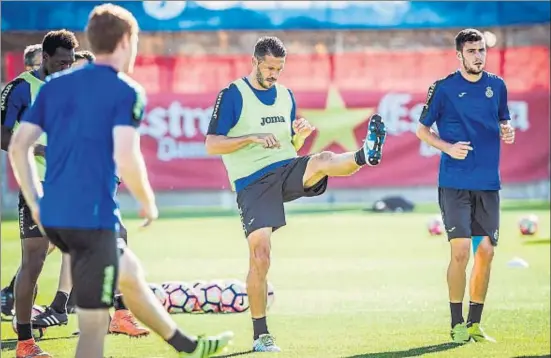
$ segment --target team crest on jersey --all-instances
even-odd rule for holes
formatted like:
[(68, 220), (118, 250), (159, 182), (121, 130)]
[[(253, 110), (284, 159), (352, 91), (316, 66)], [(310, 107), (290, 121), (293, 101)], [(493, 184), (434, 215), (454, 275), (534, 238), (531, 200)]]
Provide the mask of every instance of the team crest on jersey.
[(491, 87), (487, 87), (486, 90), (485, 94), (487, 98), (492, 98), (493, 96), (493, 92)]

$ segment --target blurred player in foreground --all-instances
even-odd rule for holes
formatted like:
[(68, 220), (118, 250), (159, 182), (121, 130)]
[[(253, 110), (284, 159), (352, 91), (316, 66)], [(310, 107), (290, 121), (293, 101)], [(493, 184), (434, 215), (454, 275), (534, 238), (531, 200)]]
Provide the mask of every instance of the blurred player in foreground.
[[(440, 166), (438, 189), (439, 203), (451, 248), (451, 258), (447, 272), (451, 317), (451, 336), (454, 342), (463, 343), (473, 340), (477, 342), (495, 340), (485, 334), (480, 325), (482, 312), (487, 292), (494, 249), (498, 242), (500, 206), (499, 191), (501, 187), (499, 170), (500, 152), (500, 139), (509, 144), (514, 143), (514, 130), (509, 123), (510, 118), (507, 102), (507, 90), (503, 79), (484, 70), (487, 52), (483, 36), (478, 30), (466, 29), (458, 33), (455, 39), (456, 53), (461, 65), (459, 70), (436, 82), (429, 89), (425, 106), (420, 118), (417, 135), (424, 142), (442, 151)], [(467, 323), (464, 322), (462, 305), (466, 284), (466, 271), (471, 249), (472, 236), (484, 236), (474, 255), (474, 262), (470, 282), (470, 302)], [(438, 135), (430, 129), (435, 122), (438, 128)]]
[[(146, 220), (145, 227), (159, 216), (153, 192), (149, 183), (143, 157), (140, 151), (138, 127), (144, 115), (145, 97), (143, 89), (120, 71), (131, 72), (137, 52), (138, 25), (132, 14), (119, 6), (105, 4), (94, 8), (90, 15), (86, 30), (88, 41), (96, 57), (96, 64), (54, 75), (44, 85), (20, 127), (15, 133), (9, 150), (12, 166), (35, 220), (46, 233), (48, 238), (65, 253), (70, 253), (72, 274), (79, 319), (80, 336), (76, 352), (78, 358), (99, 358), (104, 356), (104, 342), (109, 319), (108, 310), (112, 305), (117, 282), (127, 305), (136, 316), (178, 351), (181, 357), (209, 357), (223, 350), (233, 335), (231, 331), (212, 338), (187, 336), (179, 329), (148, 287), (139, 261), (117, 236), (119, 221), (118, 209), (114, 196), (116, 185), (114, 180), (116, 167), (129, 189), (142, 205)], [(48, 155), (49, 163), (43, 192), (30, 156), (30, 151), (34, 142), (45, 130), (49, 139)]]
[(299, 157), (297, 152), (314, 129), (304, 118), (295, 120), (296, 106), (292, 92), (276, 82), (285, 66), (286, 50), (282, 42), (277, 37), (263, 37), (256, 43), (252, 60), (252, 72), (246, 77), (238, 79), (220, 92), (216, 102), (206, 141), (208, 154), (221, 154), (232, 186), (237, 191), (237, 202), (245, 235), (248, 241), (250, 256), (250, 265), (247, 280), (247, 287), (253, 324), (253, 350), (259, 352), (276, 352), (280, 351), (267, 327), (266, 316), (267, 292), (267, 276), (270, 265), (271, 241), (272, 232), (286, 225), (284, 209), (284, 203), (303, 197), (319, 196), (325, 192), (329, 176), (350, 176), (366, 165), (375, 166), (380, 163), (386, 134), (385, 126), (380, 116), (376, 114), (370, 118), (364, 145), (358, 151), (339, 154), (326, 152)]
[[(13, 131), (20, 125), (22, 116), (27, 112), (34, 101), (47, 76), (70, 67), (74, 61), (74, 50), (79, 44), (73, 33), (63, 30), (49, 32), (45, 35), (42, 45), (42, 61), (39, 69), (22, 73), (5, 87), (1, 94), (2, 126), (2, 149), (7, 150), (10, 143)], [(33, 220), (31, 210), (20, 192), (19, 203), (19, 218), (20, 236), (22, 240), (22, 260), (15, 284), (15, 308), (17, 319), (18, 342), (16, 352), (17, 357), (45, 356), (32, 338), (30, 320), (37, 280), (42, 270), (50, 246), (48, 239), (44, 238), (36, 222)], [(46, 136), (42, 135), (33, 144), (33, 159), (36, 164), (38, 180), (43, 181), (46, 168), (45, 152), (46, 148)], [(6, 307), (2, 307), (3, 313), (8, 313), (9, 303), (6, 299)]]
[[(68, 320), (68, 313), (75, 312), (75, 304), (74, 300), (75, 296), (72, 289), (72, 281), (70, 275), (70, 258), (68, 254), (63, 254), (62, 264), (57, 292), (50, 306), (46, 307), (45, 311), (32, 319), (32, 326), (36, 328), (45, 328), (67, 324)], [(113, 316), (110, 320), (108, 333), (129, 335), (131, 337), (138, 337), (148, 335), (150, 331), (140, 325), (133, 315), (125, 306), (121, 294), (116, 293), (114, 299), (114, 307), (115, 311)], [(77, 68), (95, 62), (95, 57), (91, 51), (82, 50), (75, 53), (75, 62), (71, 68)], [(118, 237), (123, 240), (127, 245), (127, 231), (122, 222), (122, 218), (119, 218), (119, 230)], [(117, 188), (121, 183), (119, 178), (115, 177)], [(73, 335), (80, 335), (79, 330)], [(116, 190), (114, 195), (117, 195)]]

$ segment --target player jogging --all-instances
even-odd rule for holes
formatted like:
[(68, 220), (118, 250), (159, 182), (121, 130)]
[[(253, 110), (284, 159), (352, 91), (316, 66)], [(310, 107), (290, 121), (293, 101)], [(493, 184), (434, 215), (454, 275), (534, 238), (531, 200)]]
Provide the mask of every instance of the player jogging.
[[(487, 292), (494, 249), (499, 239), (500, 200), (499, 191), (501, 187), (499, 170), (500, 150), (500, 139), (509, 144), (514, 143), (514, 130), (509, 123), (510, 118), (507, 102), (507, 90), (503, 79), (484, 70), (486, 59), (486, 46), (483, 36), (478, 30), (466, 29), (459, 32), (454, 40), (461, 69), (434, 83), (429, 90), (425, 106), (420, 118), (417, 135), (421, 140), (442, 151), (439, 173), (438, 190), (439, 203), (451, 248), (451, 257), (447, 273), (451, 318), (451, 337), (454, 342), (463, 343), (471, 341), (496, 341), (485, 334), (480, 325), (482, 312)], [(471, 238), (483, 237), (474, 253), (474, 264), (470, 280), (470, 301), (467, 322), (464, 322), (462, 305), (466, 284), (466, 271), (471, 249)], [(438, 135), (430, 129), (435, 122), (438, 129)]]
[[(14, 172), (33, 216), (52, 242), (65, 253), (70, 253), (73, 285), (78, 311), (80, 335), (76, 352), (76, 358), (104, 358), (104, 341), (109, 318), (108, 309), (112, 306), (114, 290), (117, 285), (125, 296), (125, 303), (140, 320), (163, 338), (183, 357), (209, 357), (221, 351), (229, 342), (233, 334), (228, 332), (215, 337), (190, 337), (181, 332), (149, 288), (138, 260), (117, 236), (119, 221), (118, 209), (114, 196), (116, 185), (114, 180), (116, 167), (128, 187), (142, 205), (146, 218), (145, 227), (158, 216), (153, 192), (149, 183), (143, 157), (140, 152), (138, 127), (144, 113), (145, 95), (141, 87), (120, 71), (131, 72), (137, 52), (138, 25), (132, 14), (119, 6), (104, 4), (93, 8), (86, 29), (87, 40), (96, 56), (96, 63), (52, 76), (44, 85), (13, 138), (9, 153)], [(34, 142), (44, 132), (49, 136), (48, 157), (49, 165), (43, 187), (43, 191), (28, 153)]]
[[(24, 72), (6, 86), (2, 92), (1, 99), (2, 149), (7, 150), (11, 139), (13, 130), (20, 125), (20, 120), (34, 101), (44, 80), (47, 76), (70, 67), (74, 61), (74, 50), (79, 44), (73, 33), (63, 30), (49, 32), (45, 35), (42, 45), (42, 60), (40, 68), (35, 71)], [(31, 211), (24, 198), (20, 192), (18, 205), (20, 234), (22, 241), (22, 260), (15, 284), (15, 307), (17, 322), (18, 341), (16, 352), (17, 357), (22, 356), (41, 356), (41, 351), (32, 338), (30, 320), (37, 280), (42, 270), (49, 249), (49, 241), (42, 234), (31, 216)], [(33, 146), (38, 178), (42, 181), (44, 177), (46, 163), (45, 159), (46, 137), (42, 135)], [(10, 302), (6, 302), (6, 314)]]
[[(32, 326), (36, 328), (45, 328), (64, 325), (68, 323), (68, 313), (75, 313), (75, 308), (74, 295), (72, 289), (72, 281), (70, 275), (70, 258), (67, 253), (63, 255), (57, 292), (50, 306), (46, 307), (45, 311), (39, 314), (32, 319)], [(129, 335), (131, 337), (139, 337), (148, 335), (150, 331), (139, 324), (133, 315), (125, 306), (121, 294), (116, 293), (114, 299), (114, 315), (110, 319), (108, 333)], [(83, 51), (75, 52), (75, 62), (71, 68), (77, 68), (85, 64), (93, 63), (96, 57), (89, 51)], [(120, 225), (118, 237), (122, 239), (127, 245), (127, 231), (119, 216), (119, 225)], [(115, 177), (116, 189), (121, 183), (120, 178)], [(78, 330), (74, 335), (81, 334)], [(116, 198), (117, 191), (113, 194)]]
[(277, 37), (263, 37), (258, 40), (254, 48), (252, 72), (246, 77), (238, 79), (220, 92), (216, 101), (206, 140), (206, 149), (209, 154), (221, 154), (230, 180), (237, 194), (237, 203), (250, 253), (250, 263), (247, 281), (247, 289), (253, 323), (253, 350), (259, 352), (276, 352), (280, 351), (267, 327), (266, 316), (267, 292), (267, 275), (270, 264), (271, 238), (272, 232), (286, 225), (283, 203), (303, 197), (319, 196), (325, 192), (329, 176), (350, 176), (366, 164), (374, 166), (380, 163), (386, 131), (380, 115), (373, 115), (369, 121), (369, 128), (363, 147), (357, 151), (338, 154), (329, 151), (301, 157), (297, 156), (297, 151), (314, 129), (304, 118), (295, 120), (296, 106), (292, 92), (277, 82), (285, 64), (286, 50), (282, 42)]

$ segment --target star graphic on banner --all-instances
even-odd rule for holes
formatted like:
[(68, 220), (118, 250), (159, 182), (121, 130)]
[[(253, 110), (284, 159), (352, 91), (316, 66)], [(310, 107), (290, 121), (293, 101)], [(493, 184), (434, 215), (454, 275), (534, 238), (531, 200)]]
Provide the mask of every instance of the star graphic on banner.
[(357, 126), (366, 121), (373, 112), (373, 108), (347, 108), (337, 88), (331, 87), (328, 93), (325, 108), (321, 109), (302, 109), (299, 113), (317, 129), (317, 135), (312, 144), (310, 151), (312, 153), (321, 151), (334, 143), (339, 144), (345, 151), (355, 151), (359, 148), (354, 131)]

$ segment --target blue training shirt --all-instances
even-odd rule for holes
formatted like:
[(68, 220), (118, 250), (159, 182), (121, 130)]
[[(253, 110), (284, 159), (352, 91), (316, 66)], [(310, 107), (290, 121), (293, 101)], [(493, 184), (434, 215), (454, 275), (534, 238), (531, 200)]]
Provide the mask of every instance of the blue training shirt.
[[(1, 125), (7, 128), (12, 129), (21, 119), (26, 110), (31, 106), (31, 93), (30, 84), (21, 78), (16, 78), (5, 86), (6, 87), (2, 90), (1, 99)], [(36, 77), (39, 78), (37, 71), (32, 71), (31, 74)]]
[[(229, 132), (237, 123), (240, 117), (243, 106), (243, 97), (235, 84), (230, 84), (230, 86), (222, 90), (218, 96), (218, 111), (214, 111), (208, 130), (208, 134), (226, 136)], [(290, 162), (291, 159), (274, 163), (244, 178), (237, 180), (235, 184), (236, 193), (240, 191), (269, 172)], [(257, 98), (265, 105), (274, 105), (277, 95), (277, 88), (273, 86), (266, 90), (260, 90), (253, 88), (247, 78), (242, 78), (253, 91)], [(288, 90), (290, 94), (292, 102), (292, 107), (290, 115), (291, 121), (291, 132), (293, 136), (294, 134), (292, 127), (293, 122), (296, 118), (296, 102), (292, 91)]]
[(452, 144), (461, 141), (468, 141), (473, 148), (464, 160), (457, 160), (442, 152), (439, 171), (439, 187), (469, 190), (497, 190), (501, 188), (499, 168), (501, 142), (499, 122), (511, 120), (507, 103), (507, 91), (505, 83), (502, 78), (487, 72), (483, 72), (481, 79), (476, 82), (469, 82), (458, 71), (434, 83), (429, 89), (426, 104), (420, 118), (422, 124), (429, 127), (436, 123), (439, 135), (441, 139)]
[(44, 186), (44, 196), (40, 203), (42, 224), (46, 227), (82, 229), (105, 229), (117, 231), (119, 227), (118, 208), (115, 195), (118, 184), (114, 159), (113, 129), (117, 126), (129, 126), (138, 127), (143, 117), (145, 100), (142, 88), (127, 77), (109, 66), (90, 64), (78, 69), (70, 69), (51, 76), (42, 87), (33, 105), (26, 113), (23, 120), (40, 126), (48, 137), (47, 168)]

